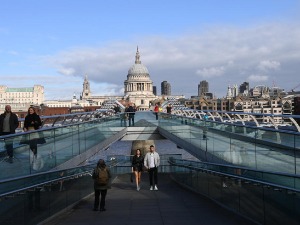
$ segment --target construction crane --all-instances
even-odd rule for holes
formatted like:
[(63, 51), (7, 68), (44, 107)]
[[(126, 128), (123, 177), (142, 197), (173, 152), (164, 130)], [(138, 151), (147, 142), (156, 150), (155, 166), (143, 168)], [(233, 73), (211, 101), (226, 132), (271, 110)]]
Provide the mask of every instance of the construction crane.
[(295, 87), (290, 90), (290, 92), (294, 92), (296, 88), (300, 87), (300, 82), (299, 84), (295, 86)]

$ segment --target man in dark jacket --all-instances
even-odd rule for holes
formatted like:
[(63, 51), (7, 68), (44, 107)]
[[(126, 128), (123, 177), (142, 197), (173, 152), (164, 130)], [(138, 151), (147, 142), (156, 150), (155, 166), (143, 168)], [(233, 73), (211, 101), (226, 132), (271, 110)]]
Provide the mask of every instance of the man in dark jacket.
[[(5, 135), (14, 134), (16, 129), (19, 125), (18, 118), (16, 114), (12, 113), (10, 104), (5, 106), (5, 111), (4, 113), (0, 115), (0, 135)], [(9, 162), (12, 163), (13, 161), (13, 139), (11, 138), (5, 140), (5, 144), (7, 152), (7, 154), (9, 158)]]
[(135, 108), (131, 102), (130, 104), (126, 111), (128, 114), (129, 126), (132, 126), (130, 125), (134, 126), (134, 118), (136, 109)]

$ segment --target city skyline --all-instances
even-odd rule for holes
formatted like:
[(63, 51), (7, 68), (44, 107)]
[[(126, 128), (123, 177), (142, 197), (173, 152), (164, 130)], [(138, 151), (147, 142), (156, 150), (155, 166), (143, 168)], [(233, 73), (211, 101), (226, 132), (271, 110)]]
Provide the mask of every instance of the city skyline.
[(218, 97), (225, 97), (228, 85), (241, 84), (247, 80), (252, 88), (257, 85), (278, 86), (288, 91), (300, 83), (299, 72), (300, 49), (299, 0), (277, 1), (266, 0), (238, 1), (231, 0), (221, 1), (199, 1), (195, 0), (185, 1), (125, 1), (118, 0), (107, 2), (89, 1), (53, 0), (38, 1), (4, 0), (0, 10), (0, 71), (1, 85), (12, 87), (30, 87), (37, 83), (45, 87), (45, 99), (70, 99), (74, 93), (80, 95), (85, 74), (90, 80), (92, 95), (124, 95), (124, 82), (129, 68), (133, 65), (136, 47), (139, 46), (141, 61), (148, 69), (153, 84), (158, 87), (162, 81), (167, 80), (172, 86), (172, 95), (197, 96), (199, 82), (206, 79), (210, 86), (210, 91)]

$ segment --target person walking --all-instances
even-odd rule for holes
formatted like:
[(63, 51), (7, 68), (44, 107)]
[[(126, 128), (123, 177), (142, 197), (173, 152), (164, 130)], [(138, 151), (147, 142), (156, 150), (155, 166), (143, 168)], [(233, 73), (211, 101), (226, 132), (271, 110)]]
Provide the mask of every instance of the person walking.
[(150, 184), (150, 190), (158, 190), (157, 183), (158, 185), (158, 180), (157, 175), (158, 171), (158, 167), (160, 164), (160, 157), (158, 153), (156, 151), (153, 145), (150, 146), (150, 151), (145, 155), (144, 162), (144, 166), (148, 169)]
[[(6, 104), (4, 113), (0, 115), (0, 136), (5, 135), (14, 134), (16, 129), (18, 128), (19, 124), (17, 115), (11, 111), (11, 106)], [(13, 163), (13, 139), (11, 138), (5, 140), (5, 145), (7, 153), (8, 158), (8, 162)]]
[[(24, 132), (30, 131), (37, 130), (41, 127), (42, 123), (39, 115), (37, 114), (36, 113), (34, 108), (29, 106), (28, 113), (25, 118), (23, 130), (24, 130)], [(43, 140), (39, 138), (39, 134), (37, 133), (32, 133), (34, 134), (30, 134), (29, 146), (35, 157), (37, 157), (37, 144), (45, 143), (44, 140), (43, 138)]]
[(171, 104), (168, 104), (168, 106), (166, 108), (167, 113), (170, 114), (171, 114), (172, 108)]
[[(102, 159), (101, 158), (98, 162), (96, 167), (93, 172), (92, 177), (94, 180), (94, 194), (95, 192), (94, 206), (93, 210), (96, 211), (98, 211), (99, 207), (99, 201), (100, 203), (100, 211), (106, 211), (105, 205), (106, 201), (107, 189), (110, 188), (109, 183), (111, 176), (109, 168), (107, 167), (104, 160)], [(101, 201), (100, 198), (100, 194), (101, 196)]]
[(134, 120), (135, 112), (135, 108), (134, 108), (132, 103), (130, 103), (130, 104), (126, 111), (128, 114), (129, 126), (132, 126), (130, 125), (134, 126)]
[(135, 175), (135, 179), (136, 183), (137, 191), (139, 191), (141, 186), (140, 187), (141, 179), (141, 174), (143, 170), (144, 161), (144, 157), (141, 154), (141, 150), (137, 148), (136, 153), (133, 157), (132, 162), (132, 173), (136, 174)]
[(155, 104), (154, 111), (154, 115), (155, 113), (156, 120), (158, 120), (158, 116), (159, 108), (158, 104)]

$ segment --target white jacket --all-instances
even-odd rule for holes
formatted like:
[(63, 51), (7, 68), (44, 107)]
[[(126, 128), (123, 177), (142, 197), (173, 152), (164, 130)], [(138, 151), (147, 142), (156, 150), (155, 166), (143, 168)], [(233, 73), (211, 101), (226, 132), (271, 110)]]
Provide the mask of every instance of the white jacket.
[[(148, 152), (144, 158), (144, 166), (148, 169), (150, 166), (150, 160), (151, 156), (149, 155), (152, 153)], [(160, 158), (158, 153), (157, 152), (153, 152), (154, 156), (154, 163), (157, 168), (160, 164)]]

